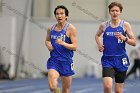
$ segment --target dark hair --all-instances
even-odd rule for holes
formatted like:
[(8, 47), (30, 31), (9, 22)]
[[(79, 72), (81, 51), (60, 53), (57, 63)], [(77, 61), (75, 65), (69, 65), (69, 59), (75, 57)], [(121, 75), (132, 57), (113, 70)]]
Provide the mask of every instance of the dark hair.
[(119, 7), (119, 8), (122, 13), (123, 8), (122, 4), (118, 2), (113, 2), (108, 6), (109, 10), (110, 11), (112, 7), (116, 6)]
[(65, 15), (68, 16), (69, 15), (69, 11), (68, 10), (65, 6), (61, 5), (59, 5), (55, 8), (54, 13), (55, 16), (56, 14), (56, 10), (60, 8), (64, 9), (65, 11)]

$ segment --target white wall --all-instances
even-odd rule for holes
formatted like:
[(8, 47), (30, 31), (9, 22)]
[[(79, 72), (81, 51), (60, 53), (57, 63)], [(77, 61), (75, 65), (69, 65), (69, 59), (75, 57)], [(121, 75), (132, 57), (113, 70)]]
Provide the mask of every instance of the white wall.
[(8, 64), (11, 66), (9, 73), (9, 74), (11, 78), (15, 76), (15, 74), (16, 68), (15, 70), (16, 64), (16, 60), (15, 62), (16, 56), (14, 54), (16, 53), (15, 48), (12, 47), (15, 47), (15, 42), (12, 41), (15, 39), (15, 35), (12, 35), (17, 31), (16, 26), (16, 18), (11, 16), (12, 17), (8, 16), (6, 17), (4, 17), (0, 18), (0, 34), (1, 32), (0, 37), (0, 63), (4, 64), (7, 68)]
[(40, 0), (42, 1), (38, 0), (34, 0), (33, 8), (34, 7), (33, 13), (34, 17), (41, 17), (46, 18), (44, 17), (49, 17), (50, 13), (49, 9), (50, 10), (49, 8), (50, 4), (49, 0)]
[(51, 17), (54, 17), (54, 8), (58, 5), (65, 5), (68, 9), (70, 13), (68, 14), (71, 16), (69, 16), (71, 20), (96, 20), (96, 16), (97, 17), (104, 19), (105, 18), (105, 14), (106, 10), (105, 3), (106, 0), (86, 0), (86, 3), (85, 0), (56, 0), (58, 1), (54, 0), (51, 0)]
[[(10, 51), (11, 51), (16, 55), (18, 55), (14, 58), (11, 58), (12, 62), (15, 61), (13, 62), (17, 64), (20, 60), (19, 57), (21, 53), (22, 43), (24, 32), (25, 27), (25, 23), (28, 18), (27, 13), (28, 6), (29, 2), (28, 0), (3, 0), (2, 5), (2, 13), (1, 18), (5, 18), (3, 17), (8, 16), (14, 17), (16, 21), (15, 23), (16, 27), (14, 33), (12, 31), (12, 29), (8, 31), (11, 31), (12, 33), (10, 33), (10, 34), (6, 32), (7, 34), (11, 35), (12, 39), (10, 41), (10, 45), (12, 42), (11, 48), (10, 46)], [(4, 28), (9, 28), (10, 26), (5, 25)], [(6, 37), (5, 41), (9, 42), (9, 39), (7, 38)], [(14, 23), (11, 24), (14, 25)], [(19, 71), (19, 69), (16, 70)], [(2, 27), (1, 29), (3, 29)]]
[[(5, 52), (5, 50), (10, 49), (11, 44), (10, 46), (11, 42), (10, 44), (11, 35), (12, 21), (12, 17), (3, 17), (5, 18), (0, 18), (0, 29), (1, 27), (0, 34), (1, 32), (0, 37), (0, 45), (1, 49), (0, 47), (2, 53), (1, 53), (0, 57), (1, 55), (0, 64), (1, 62), (5, 64), (6, 63), (8, 62), (8, 64), (10, 60), (8, 59), (10, 59), (10, 55), (7, 55)], [(6, 24), (7, 27), (5, 27)]]
[(138, 12), (138, 9), (140, 9), (139, 3), (140, 5), (140, 0), (85, 0), (87, 1), (83, 0), (50, 0), (51, 2), (51, 16), (54, 17), (53, 13), (54, 9), (57, 5), (65, 5), (68, 9), (70, 12), (70, 19), (73, 20), (95, 20), (97, 18), (105, 19), (107, 17), (108, 13), (107, 14), (108, 10), (108, 5), (113, 1), (117, 1), (121, 3), (122, 3), (124, 9), (123, 10), (122, 19), (124, 19), (134, 21), (140, 21), (139, 15), (140, 17), (140, 12)]

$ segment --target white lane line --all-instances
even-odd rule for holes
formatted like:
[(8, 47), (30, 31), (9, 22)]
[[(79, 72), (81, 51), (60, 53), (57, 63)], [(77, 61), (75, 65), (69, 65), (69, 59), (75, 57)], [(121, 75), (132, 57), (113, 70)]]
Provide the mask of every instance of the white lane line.
[(31, 86), (26, 86), (22, 87), (19, 87), (10, 89), (2, 90), (0, 91), (3, 92), (13, 92), (25, 90), (29, 89), (33, 89), (35, 87)]
[(0, 85), (0, 88), (5, 88), (7, 86), (3, 85)]
[(9, 84), (5, 85), (0, 85), (0, 88), (4, 88), (11, 87), (12, 85), (12, 87), (25, 86), (30, 85), (28, 84), (19, 84), (13, 85), (15, 84), (11, 85), (7, 85)]

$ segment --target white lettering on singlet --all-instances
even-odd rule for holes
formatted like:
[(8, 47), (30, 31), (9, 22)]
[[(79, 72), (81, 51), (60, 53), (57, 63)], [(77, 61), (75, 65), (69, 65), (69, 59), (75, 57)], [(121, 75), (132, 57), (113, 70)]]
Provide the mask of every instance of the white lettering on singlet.
[[(115, 33), (117, 32), (106, 32), (106, 35), (109, 36), (115, 36)], [(122, 35), (122, 32), (118, 32), (121, 33)]]
[(115, 32), (106, 32), (106, 35), (109, 36), (115, 36)]
[[(115, 36), (115, 33), (117, 32), (106, 32), (106, 35), (109, 36)], [(123, 40), (118, 39), (118, 43), (123, 43)], [(118, 32), (121, 33), (122, 35), (122, 32)]]
[(51, 34), (51, 39), (62, 39), (62, 41), (65, 41), (66, 35), (62, 34), (60, 36), (52, 35)]

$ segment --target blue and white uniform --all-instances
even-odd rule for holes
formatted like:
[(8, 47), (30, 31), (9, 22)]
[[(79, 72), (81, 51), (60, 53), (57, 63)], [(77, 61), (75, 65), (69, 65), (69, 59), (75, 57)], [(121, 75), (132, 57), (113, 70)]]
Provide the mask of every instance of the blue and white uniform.
[(56, 24), (52, 26), (50, 33), (50, 35), (51, 43), (54, 49), (50, 52), (50, 58), (48, 60), (47, 65), (47, 69), (54, 69), (62, 76), (69, 76), (74, 74), (73, 65), (73, 59), (72, 61), (73, 54), (73, 50), (68, 49), (61, 45), (56, 43), (56, 39), (60, 38), (65, 42), (71, 44), (71, 40), (70, 39), (66, 34), (67, 29), (69, 25), (69, 23), (66, 23), (64, 27), (61, 31), (57, 31), (55, 30)]
[(106, 27), (105, 31), (103, 35), (103, 40), (104, 48), (103, 55), (101, 60), (102, 62), (102, 66), (105, 67), (110, 68), (114, 68), (118, 71), (125, 71), (127, 70), (129, 65), (130, 65), (129, 61), (125, 48), (125, 43), (124, 41), (119, 39), (115, 37), (115, 33), (118, 32), (125, 36), (126, 36), (126, 34), (123, 28), (124, 22), (123, 20), (122, 20), (119, 25), (118, 27), (114, 28), (113, 29), (110, 25), (110, 21), (107, 21), (106, 23)]

